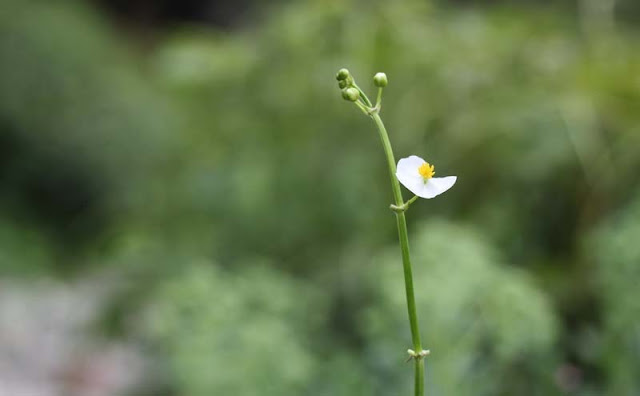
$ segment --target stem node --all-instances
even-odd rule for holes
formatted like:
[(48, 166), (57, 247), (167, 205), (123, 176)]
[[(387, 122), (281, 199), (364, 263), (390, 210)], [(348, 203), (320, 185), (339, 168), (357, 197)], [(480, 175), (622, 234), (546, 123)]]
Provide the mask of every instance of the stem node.
[(406, 362), (408, 362), (414, 359), (417, 360), (423, 359), (430, 354), (430, 350), (422, 350), (418, 352), (413, 351), (412, 349), (408, 349), (407, 352), (410, 355)]

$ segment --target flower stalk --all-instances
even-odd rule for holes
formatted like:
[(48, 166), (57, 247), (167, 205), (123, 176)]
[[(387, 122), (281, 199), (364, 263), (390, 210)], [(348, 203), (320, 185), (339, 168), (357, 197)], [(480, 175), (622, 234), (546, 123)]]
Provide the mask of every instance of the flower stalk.
[(402, 205), (401, 206), (397, 206), (393, 204), (390, 205), (390, 209), (395, 212), (403, 212), (407, 210), (411, 204), (416, 201), (418, 197), (417, 195), (410, 199)]
[(387, 162), (394, 202), (390, 207), (395, 213), (403, 265), (407, 308), (410, 326), (413, 349), (409, 350), (409, 360), (413, 360), (415, 382), (414, 386), (415, 396), (424, 396), (424, 358), (430, 353), (422, 349), (413, 282), (413, 277), (405, 212), (409, 205), (416, 200), (417, 196), (405, 203), (402, 194), (399, 181), (396, 175), (397, 171), (395, 158), (386, 128), (380, 116), (381, 101), (383, 87), (387, 85), (387, 79), (385, 73), (378, 73), (374, 78), (374, 84), (379, 88), (375, 107), (366, 95), (355, 83), (352, 76), (344, 69), (340, 69), (337, 77), (339, 81), (346, 81), (348, 86), (342, 90), (355, 89), (358, 93), (356, 100), (350, 100), (356, 95), (351, 95), (347, 98), (343, 93), (343, 97), (347, 100), (353, 101), (364, 113), (372, 118), (377, 128)]
[[(413, 348), (415, 355), (410, 356), (414, 362), (415, 368), (415, 379), (414, 392), (415, 396), (420, 396), (424, 395), (424, 365), (420, 333), (418, 320), (413, 281), (413, 274), (411, 261), (407, 227), (405, 214), (404, 211), (395, 211), (404, 272), (405, 289), (407, 305)], [(396, 170), (395, 159), (385, 126), (379, 114), (375, 113), (372, 117), (377, 127), (387, 160), (391, 181), (392, 190), (395, 202), (395, 207), (405, 207), (405, 205), (399, 183), (396, 177)]]

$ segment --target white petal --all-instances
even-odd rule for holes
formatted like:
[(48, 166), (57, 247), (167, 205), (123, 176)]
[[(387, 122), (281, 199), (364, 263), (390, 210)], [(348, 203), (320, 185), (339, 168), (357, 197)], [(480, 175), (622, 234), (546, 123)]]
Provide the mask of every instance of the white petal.
[(403, 185), (413, 193), (418, 196), (424, 187), (424, 178), (419, 174), (418, 169), (425, 161), (421, 158), (416, 156), (410, 156), (410, 157), (401, 159), (398, 163), (396, 172), (396, 176), (402, 185)]
[(422, 190), (419, 195), (412, 190), (410, 190), (420, 197), (429, 199), (434, 197), (443, 193), (449, 189), (456, 183), (457, 177), (455, 176), (447, 176), (449, 177), (437, 178), (430, 178), (423, 186)]
[(420, 166), (426, 162), (423, 159), (417, 156), (413, 155), (412, 156), (398, 160), (396, 175), (399, 179), (401, 174), (412, 177), (417, 175), (417, 176), (421, 177), (418, 171)]
[(419, 176), (407, 176), (403, 174), (399, 174), (397, 175), (399, 182), (415, 195), (422, 196), (424, 190), (426, 186), (426, 184), (422, 176), (418, 175)]

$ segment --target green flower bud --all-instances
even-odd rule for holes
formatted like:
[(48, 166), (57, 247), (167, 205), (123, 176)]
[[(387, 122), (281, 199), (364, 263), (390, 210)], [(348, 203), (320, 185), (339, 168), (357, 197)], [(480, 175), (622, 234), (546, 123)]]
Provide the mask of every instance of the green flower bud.
[(358, 100), (359, 96), (359, 92), (356, 88), (350, 87), (352, 88), (347, 88), (342, 90), (342, 93), (343, 99), (354, 102)]
[(378, 87), (383, 87), (387, 86), (388, 82), (388, 81), (387, 77), (385, 73), (380, 72), (375, 74), (374, 79), (374, 85)]
[(337, 73), (336, 78), (338, 81), (345, 80), (350, 76), (350, 74), (348, 70), (344, 68), (341, 68)]
[(339, 80), (338, 83), (340, 89), (342, 89), (346, 88), (349, 84), (347, 80)]

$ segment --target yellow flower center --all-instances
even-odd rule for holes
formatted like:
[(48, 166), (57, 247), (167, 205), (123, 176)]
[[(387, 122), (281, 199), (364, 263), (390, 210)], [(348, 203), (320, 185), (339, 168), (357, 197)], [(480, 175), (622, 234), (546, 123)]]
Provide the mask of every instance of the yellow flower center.
[(434, 174), (435, 176), (434, 165), (430, 165), (429, 163), (425, 162), (418, 169), (418, 173), (422, 176), (425, 181), (431, 178), (432, 178)]

